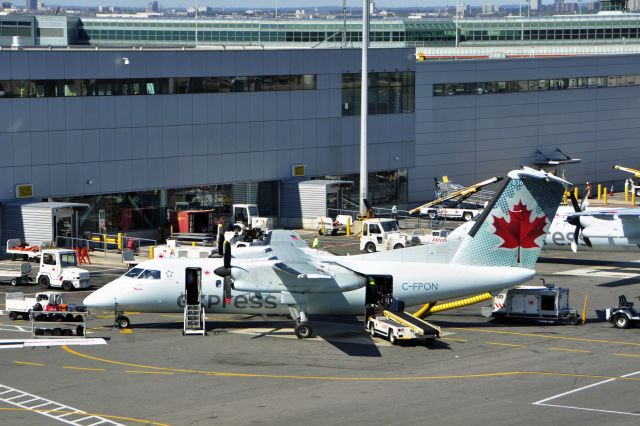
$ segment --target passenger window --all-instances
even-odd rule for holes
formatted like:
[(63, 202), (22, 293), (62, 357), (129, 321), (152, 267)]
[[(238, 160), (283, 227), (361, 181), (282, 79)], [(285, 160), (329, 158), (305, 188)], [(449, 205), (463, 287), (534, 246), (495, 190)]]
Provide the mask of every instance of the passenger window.
[(126, 277), (132, 278), (136, 278), (142, 271), (143, 273), (143, 269), (139, 268), (133, 268), (124, 275)]
[(161, 275), (160, 271), (154, 270), (145, 270), (143, 273), (138, 276), (138, 279), (160, 279)]
[(369, 230), (371, 234), (381, 234), (380, 229), (378, 225), (370, 225), (370, 229)]
[(43, 263), (47, 265), (55, 265), (56, 263), (55, 258), (56, 257), (50, 254), (45, 254), (43, 258)]

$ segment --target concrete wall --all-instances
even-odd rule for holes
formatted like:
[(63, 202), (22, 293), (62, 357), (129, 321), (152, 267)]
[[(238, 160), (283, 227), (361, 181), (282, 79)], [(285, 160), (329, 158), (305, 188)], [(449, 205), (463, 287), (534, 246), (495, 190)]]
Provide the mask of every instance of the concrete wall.
[[(274, 92), (168, 95), (0, 99), (0, 200), (13, 199), (16, 184), (33, 183), (34, 197), (65, 196), (135, 191), (248, 181), (290, 179), (292, 164), (304, 163), (308, 176), (359, 172), (359, 117), (341, 117), (341, 73), (360, 71), (360, 52), (354, 49), (269, 51), (143, 50), (0, 51), (0, 79), (71, 79), (302, 74), (317, 74), (317, 90)], [(376, 170), (412, 167), (414, 159), (415, 118), (413, 114), (376, 115), (370, 118), (369, 166)], [(369, 62), (371, 71), (414, 70), (413, 49), (371, 49)]]
[(534, 92), (432, 97), (432, 85), (438, 83), (479, 82), (509, 80), (541, 79), (640, 74), (640, 55), (623, 56), (577, 57), (564, 58), (421, 62), (416, 64), (416, 153), (415, 168), (410, 169), (409, 200), (414, 203), (433, 198), (433, 177), (445, 175), (462, 184), (471, 184), (495, 175), (504, 175), (508, 170), (533, 161), (536, 149), (548, 154), (559, 148), (572, 157), (583, 159), (580, 164), (565, 166), (567, 179), (575, 183), (614, 181), (621, 183), (628, 175), (612, 170), (612, 165), (621, 163), (634, 167), (640, 166), (640, 87), (593, 88)]

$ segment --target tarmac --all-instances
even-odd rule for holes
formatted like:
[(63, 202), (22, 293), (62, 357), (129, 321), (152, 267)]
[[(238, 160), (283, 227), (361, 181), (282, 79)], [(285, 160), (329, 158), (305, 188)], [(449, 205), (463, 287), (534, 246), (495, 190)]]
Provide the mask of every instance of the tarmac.
[[(497, 323), (479, 315), (482, 304), (430, 316), (429, 320), (442, 327), (445, 336), (432, 347), (410, 344), (397, 346), (367, 335), (360, 318), (312, 317), (316, 338), (300, 340), (294, 337), (291, 320), (232, 315), (209, 315), (207, 336), (182, 336), (182, 314), (131, 314), (132, 329), (114, 329), (112, 312), (93, 313), (88, 336), (108, 338), (108, 345), (58, 347), (0, 351), (0, 384), (60, 403), (119, 424), (181, 425), (185, 424), (266, 425), (303, 423), (312, 425), (409, 424), (437, 423), (447, 425), (474, 424), (511, 425), (565, 424), (598, 425), (614, 422), (618, 425), (636, 425), (640, 419), (640, 327), (620, 331), (597, 319), (594, 310), (616, 305), (618, 295), (640, 296), (640, 250), (631, 253), (543, 252), (532, 284), (539, 284), (539, 277), (571, 290), (571, 305), (581, 311), (587, 294), (586, 324), (577, 326), (530, 323)], [(24, 399), (10, 400), (15, 393), (4, 394), (0, 387), (0, 423), (41, 425), (59, 422), (47, 416), (47, 406), (32, 411), (15, 405)], [(97, 260), (102, 253), (92, 256), (91, 278), (97, 288), (127, 269), (115, 259)], [(358, 252), (356, 238), (322, 236), (320, 247), (341, 254)], [(0, 338), (30, 337), (29, 323), (0, 317)], [(69, 299), (80, 301), (88, 292), (72, 292)], [(0, 293), (18, 290), (0, 283)], [(308, 242), (316, 233), (300, 232)]]

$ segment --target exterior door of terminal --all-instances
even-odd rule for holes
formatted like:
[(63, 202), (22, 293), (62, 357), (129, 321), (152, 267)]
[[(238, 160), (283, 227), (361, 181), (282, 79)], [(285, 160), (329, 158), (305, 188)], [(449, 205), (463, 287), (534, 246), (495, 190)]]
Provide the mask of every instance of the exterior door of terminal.
[(78, 238), (78, 215), (76, 210), (72, 209), (60, 209), (54, 212), (54, 235), (58, 241), (56, 243), (64, 247), (72, 247), (71, 238)]

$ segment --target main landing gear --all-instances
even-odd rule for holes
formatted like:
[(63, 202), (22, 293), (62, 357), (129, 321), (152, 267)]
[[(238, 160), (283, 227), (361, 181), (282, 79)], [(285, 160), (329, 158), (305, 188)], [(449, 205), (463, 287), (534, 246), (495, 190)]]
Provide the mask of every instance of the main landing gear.
[(292, 318), (296, 320), (296, 324), (294, 328), (294, 332), (299, 339), (308, 338), (312, 336), (313, 331), (311, 327), (308, 322), (308, 316), (305, 307), (299, 304), (297, 305), (289, 305), (288, 307), (291, 314)]

